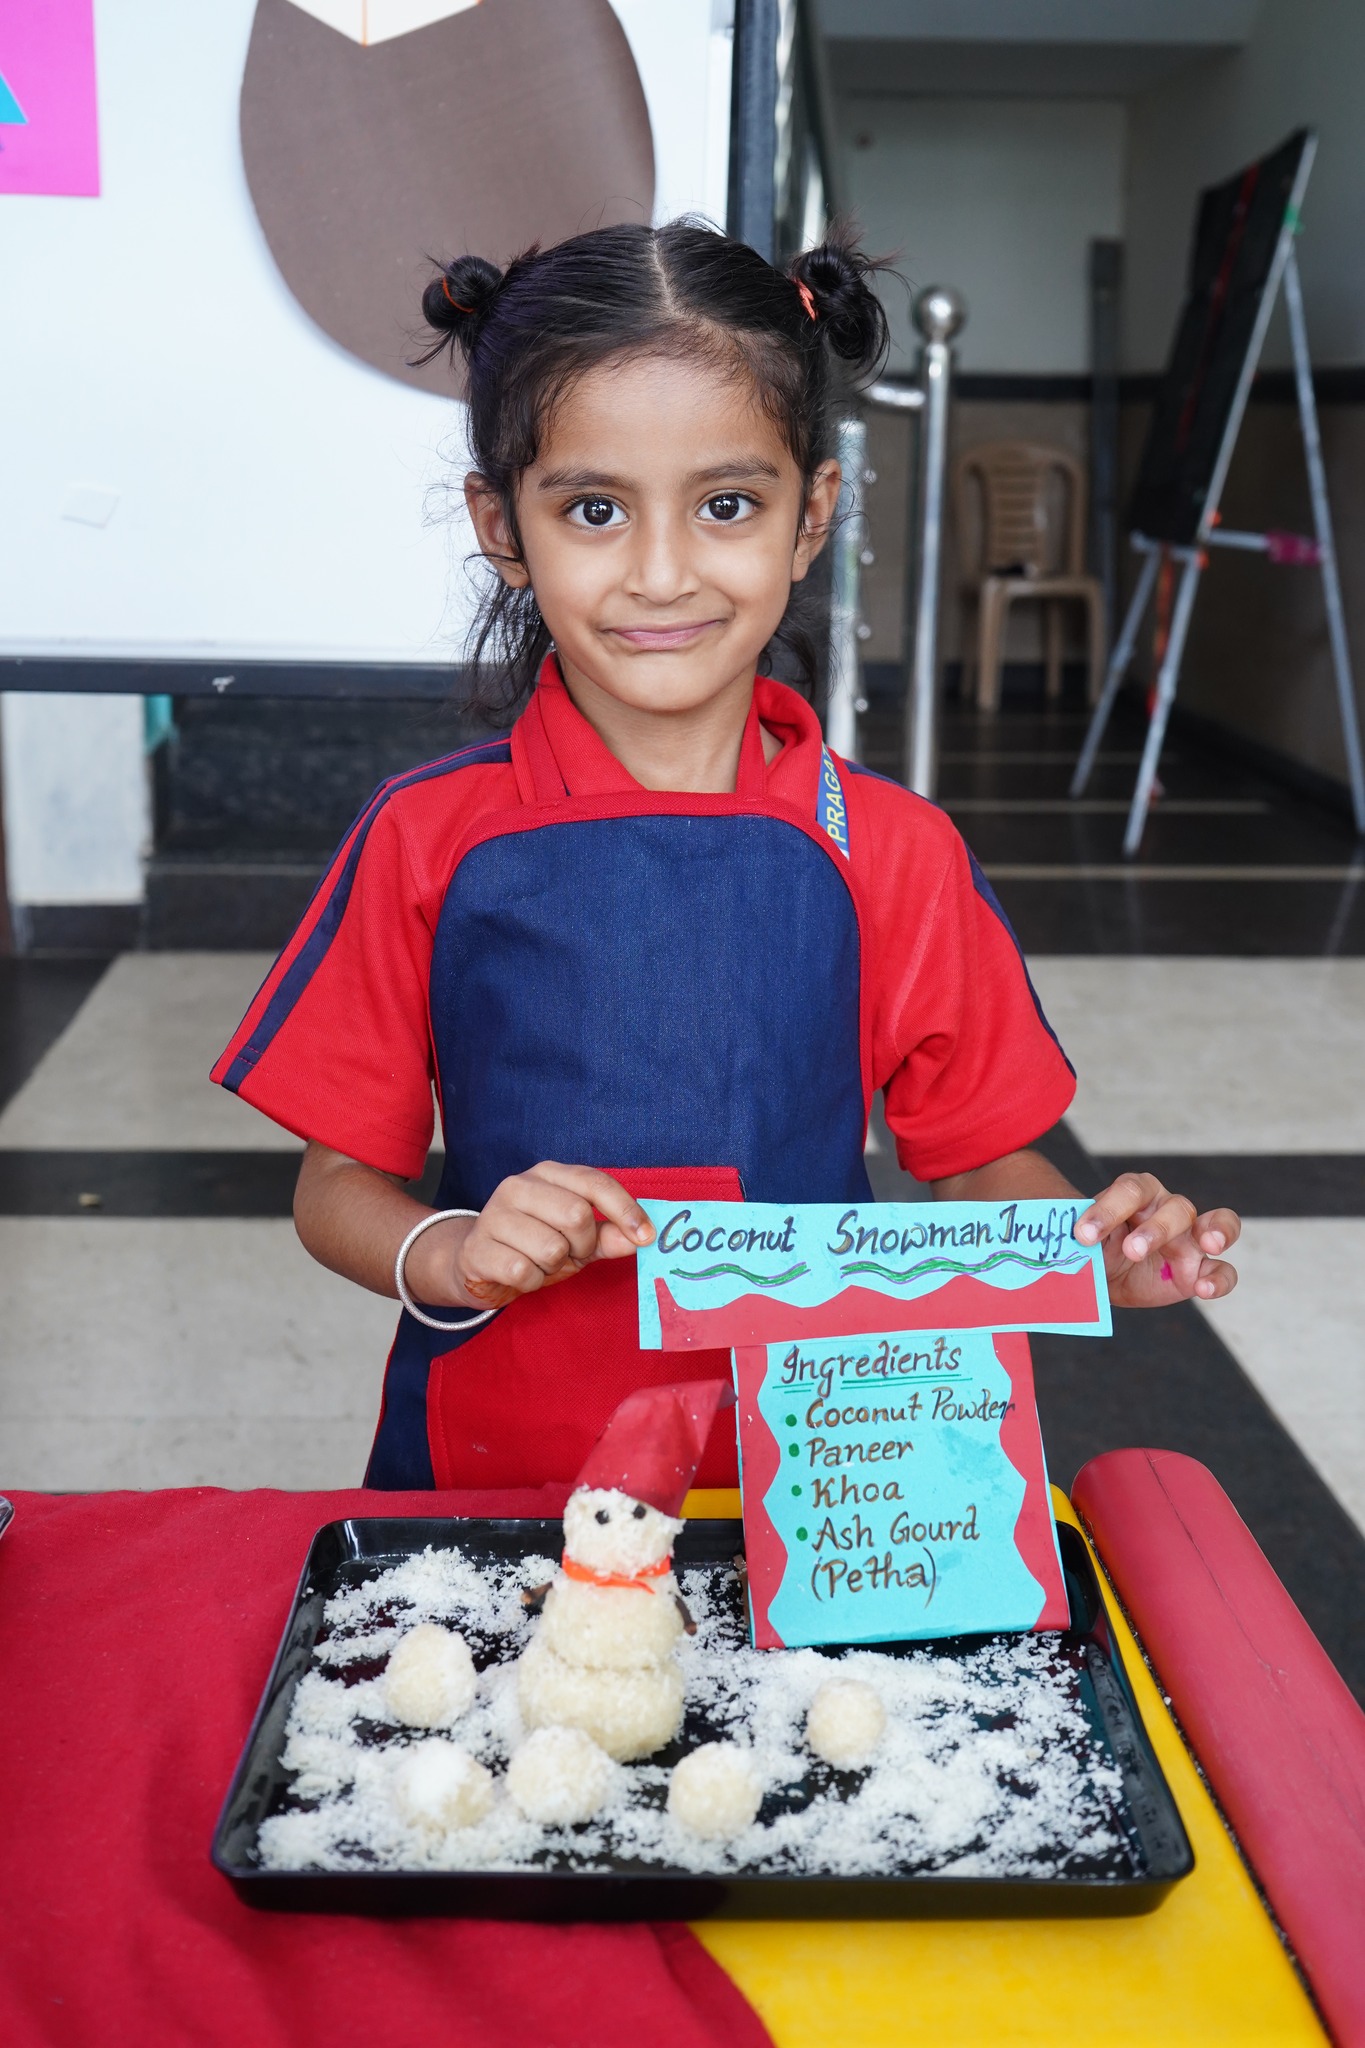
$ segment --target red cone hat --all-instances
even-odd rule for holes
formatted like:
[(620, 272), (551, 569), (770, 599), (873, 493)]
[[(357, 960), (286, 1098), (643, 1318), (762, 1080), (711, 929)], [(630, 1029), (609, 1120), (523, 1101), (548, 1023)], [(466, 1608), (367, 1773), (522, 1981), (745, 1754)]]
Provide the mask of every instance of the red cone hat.
[(615, 1489), (668, 1515), (677, 1516), (693, 1480), (716, 1414), (735, 1403), (734, 1387), (724, 1378), (644, 1387), (627, 1396), (618, 1406), (589, 1455), (575, 1483), (575, 1488)]

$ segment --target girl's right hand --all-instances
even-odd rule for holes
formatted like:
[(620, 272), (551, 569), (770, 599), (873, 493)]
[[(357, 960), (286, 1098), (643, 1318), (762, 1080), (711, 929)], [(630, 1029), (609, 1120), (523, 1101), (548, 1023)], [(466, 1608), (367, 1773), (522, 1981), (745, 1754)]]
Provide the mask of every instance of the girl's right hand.
[(654, 1230), (643, 1210), (619, 1182), (598, 1169), (546, 1161), (501, 1182), (477, 1218), (457, 1218), (428, 1230), (412, 1247), (406, 1266), (407, 1284), (419, 1302), (484, 1309), (500, 1307), (520, 1296), (568, 1278), (596, 1259), (625, 1257), (653, 1240)]

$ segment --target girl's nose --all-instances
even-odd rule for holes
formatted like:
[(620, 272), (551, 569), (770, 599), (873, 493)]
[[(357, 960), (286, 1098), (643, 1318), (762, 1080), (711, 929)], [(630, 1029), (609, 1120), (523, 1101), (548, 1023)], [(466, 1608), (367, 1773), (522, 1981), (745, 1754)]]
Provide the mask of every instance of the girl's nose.
[(627, 581), (629, 592), (655, 605), (667, 605), (694, 593), (700, 586), (700, 579), (693, 562), (686, 523), (668, 517), (646, 518), (637, 520), (635, 546), (631, 553)]

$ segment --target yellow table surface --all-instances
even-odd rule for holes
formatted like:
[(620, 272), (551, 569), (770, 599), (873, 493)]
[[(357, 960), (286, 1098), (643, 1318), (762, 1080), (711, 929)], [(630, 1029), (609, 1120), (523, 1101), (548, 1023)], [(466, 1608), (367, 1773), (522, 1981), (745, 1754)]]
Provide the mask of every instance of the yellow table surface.
[[(693, 1930), (762, 2016), (778, 2048), (905, 2048), (916, 2042), (954, 2048), (1014, 2048), (1014, 2044), (1140, 2044), (1140, 2048), (1209, 2048), (1209, 2044), (1322, 2044), (1325, 2034), (1101, 1575), (1110, 1620), (1142, 1716), (1193, 1845), (1196, 1866), (1153, 1913), (1128, 1917), (933, 1920), (859, 1923), (703, 1921)], [(737, 1517), (739, 1493), (714, 1491), (690, 1494), (684, 1513)], [(1080, 1527), (1064, 1493), (1053, 1489), (1057, 1519)]]

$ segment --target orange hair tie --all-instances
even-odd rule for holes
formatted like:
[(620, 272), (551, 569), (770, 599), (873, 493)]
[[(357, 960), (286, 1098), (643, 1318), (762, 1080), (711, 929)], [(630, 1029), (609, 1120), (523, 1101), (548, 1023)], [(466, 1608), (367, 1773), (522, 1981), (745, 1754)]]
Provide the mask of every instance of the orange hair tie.
[(448, 281), (443, 275), (442, 282), (443, 294), (453, 309), (467, 315), (472, 315), (475, 309), (455, 301), (450, 291)]
[(808, 286), (804, 281), (794, 280), (800, 298), (807, 314), (812, 321), (816, 321), (818, 317), (818, 311), (812, 294)]

